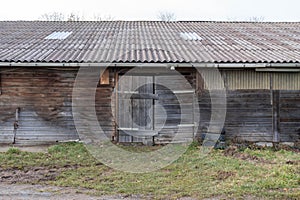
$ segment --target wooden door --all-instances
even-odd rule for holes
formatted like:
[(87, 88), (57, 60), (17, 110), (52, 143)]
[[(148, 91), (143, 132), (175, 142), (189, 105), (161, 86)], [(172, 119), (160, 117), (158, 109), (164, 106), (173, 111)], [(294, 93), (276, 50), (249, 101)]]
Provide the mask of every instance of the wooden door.
[(154, 105), (155, 97), (153, 83), (153, 76), (140, 76), (124, 75), (119, 77), (118, 88), (118, 136), (119, 134), (118, 141), (121, 142), (142, 142), (144, 143), (148, 141), (151, 142), (155, 134), (154, 113)]

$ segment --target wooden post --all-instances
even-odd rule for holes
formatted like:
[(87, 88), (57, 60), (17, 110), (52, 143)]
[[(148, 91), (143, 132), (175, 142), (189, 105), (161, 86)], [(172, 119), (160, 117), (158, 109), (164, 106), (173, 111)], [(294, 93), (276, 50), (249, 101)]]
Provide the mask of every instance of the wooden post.
[(279, 113), (280, 108), (279, 104), (280, 98), (280, 91), (278, 90), (274, 90), (273, 93), (273, 103), (272, 107), (273, 111), (273, 142), (280, 142), (279, 132), (280, 120), (280, 111)]
[(15, 114), (15, 121), (13, 125), (14, 127), (14, 132), (13, 130), (14, 135), (13, 133), (13, 139), (12, 143), (15, 144), (16, 140), (17, 128), (18, 130), (19, 124), (19, 116), (20, 108), (17, 108)]
[(119, 137), (118, 124), (116, 123), (119, 123), (119, 98), (118, 94), (119, 88), (119, 76), (115, 65), (114, 77), (115, 81), (114, 80), (115, 88), (114, 87), (115, 95), (115, 128), (114, 137), (114, 141), (119, 142)]
[(193, 135), (192, 138), (193, 136), (193, 141), (195, 141), (195, 135), (196, 137), (195, 128), (195, 92), (193, 93), (192, 104), (192, 113), (193, 111), (192, 116), (192, 121), (194, 125), (193, 128)]
[(271, 98), (272, 114), (272, 128), (273, 138), (273, 142), (278, 142), (280, 141), (279, 134), (279, 126), (280, 120), (279, 111), (279, 107), (280, 95), (279, 90), (274, 90), (273, 82), (274, 77), (272, 71), (270, 74), (270, 94)]
[(0, 71), (0, 95), (2, 95), (2, 83), (1, 79), (2, 77), (2, 73)]
[[(153, 99), (152, 102), (153, 106), (152, 113), (152, 121), (153, 125), (152, 125), (153, 127), (152, 128), (155, 132), (155, 99)], [(154, 96), (156, 92), (155, 91), (155, 77), (153, 74), (152, 79), (152, 84), (153, 82), (152, 86), (153, 94)], [(155, 141), (154, 137), (156, 136), (152, 136), (152, 145), (154, 145)]]

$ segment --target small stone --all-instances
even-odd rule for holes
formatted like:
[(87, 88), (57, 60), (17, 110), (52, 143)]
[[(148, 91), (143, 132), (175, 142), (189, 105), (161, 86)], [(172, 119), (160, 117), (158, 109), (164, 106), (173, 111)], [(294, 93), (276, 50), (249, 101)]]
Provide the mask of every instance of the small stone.
[(273, 147), (273, 143), (269, 142), (258, 142), (254, 144), (258, 145), (256, 146), (267, 147)]
[(295, 143), (293, 142), (283, 142), (280, 144), (287, 146), (294, 147), (295, 145)]

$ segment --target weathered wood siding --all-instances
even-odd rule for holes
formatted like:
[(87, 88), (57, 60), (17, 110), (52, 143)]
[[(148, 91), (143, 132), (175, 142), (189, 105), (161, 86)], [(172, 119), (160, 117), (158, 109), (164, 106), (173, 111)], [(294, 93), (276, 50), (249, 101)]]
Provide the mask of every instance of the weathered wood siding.
[[(165, 76), (157, 76), (156, 80), (158, 84), (155, 87), (155, 93), (159, 95), (159, 99), (156, 103), (155, 113), (156, 127), (160, 127), (159, 135), (155, 139), (155, 143), (159, 144), (172, 142), (175, 143), (181, 142), (192, 141), (194, 136), (195, 127), (194, 126), (194, 110), (195, 106), (193, 100), (194, 102), (194, 94), (196, 81), (195, 77), (195, 73), (193, 70), (183, 69), (178, 69), (182, 76), (171, 76), (173, 75)], [(176, 86), (171, 89), (166, 87), (171, 84), (173, 84)], [(174, 137), (175, 135), (177, 135), (175, 140)]]
[[(279, 142), (300, 140), (300, 108), (298, 105), (300, 102), (300, 94), (299, 87), (300, 73), (283, 73), (261, 72), (257, 72), (253, 69), (243, 70), (220, 70), (227, 90), (227, 111), (225, 125), (226, 137), (230, 139), (234, 139), (252, 141), (274, 141), (274, 134), (277, 130), (279, 134)], [(198, 133), (205, 132), (209, 124), (211, 114), (211, 97), (201, 79), (197, 87), (200, 110), (200, 121)], [(212, 98), (217, 98), (217, 92), (215, 93)]]
[(115, 136), (116, 131), (115, 122), (115, 118), (113, 113), (115, 108), (115, 102), (113, 97), (112, 99), (113, 89), (113, 84), (112, 80), (113, 74), (114, 73), (110, 72), (110, 84), (105, 86), (98, 86), (97, 91), (96, 89), (95, 104), (95, 109), (99, 124), (107, 137), (113, 139)]
[[(30, 68), (1, 68), (1, 87), (2, 93), (0, 96), (0, 143), (12, 143), (15, 132), (15, 140), (17, 144), (30, 145), (53, 142), (78, 139), (72, 115), (72, 95), (73, 85), (77, 74), (78, 68), (65, 68), (53, 69), (28, 67)], [(96, 109), (99, 122), (103, 129), (107, 134), (111, 135), (115, 132), (114, 127), (114, 121), (112, 117), (111, 96), (113, 90), (111, 85), (106, 85), (97, 87), (96, 100)], [(15, 113), (17, 108), (20, 109), (19, 115), (18, 128), (14, 133)], [(112, 80), (113, 74), (110, 77)]]
[[(143, 142), (143, 139), (152, 140), (151, 136), (147, 138), (146, 134), (147, 134), (154, 130), (154, 122), (153, 116), (154, 108), (153, 110), (154, 99), (148, 98), (134, 98), (134, 96), (142, 95), (146, 96), (154, 93), (152, 76), (136, 76), (124, 75), (119, 77), (118, 84), (118, 99), (116, 99), (118, 102), (118, 119), (117, 123), (118, 129), (118, 142)], [(135, 138), (135, 133), (138, 134)]]
[(300, 140), (300, 92), (297, 90), (292, 91), (290, 90), (283, 91), (282, 89), (279, 93), (279, 100), (280, 98), (279, 107), (278, 119), (279, 121), (279, 132), (280, 140), (283, 141), (295, 141)]
[[(35, 144), (78, 139), (72, 116), (72, 91), (78, 68), (39, 68), (35, 67), (21, 68), (1, 67), (0, 74), (0, 107), (0, 143), (12, 143), (15, 134), (15, 143), (31, 145)], [(285, 73), (257, 72), (249, 70), (221, 70), (227, 89), (227, 112), (225, 124), (226, 134), (229, 139), (237, 138), (242, 140), (257, 141), (273, 141), (276, 125), (280, 141), (294, 141), (300, 139), (300, 96), (299, 87), (300, 73)], [(176, 84), (175, 92), (158, 84), (151, 90), (144, 88), (139, 93), (150, 93), (154, 96), (158, 96), (158, 100), (154, 100), (154, 112), (149, 114), (154, 116), (154, 130), (159, 129), (158, 134), (155, 138), (155, 143), (166, 143), (171, 141), (177, 132), (179, 123), (184, 125), (181, 129), (182, 140), (190, 140), (196, 131), (199, 133), (206, 131), (211, 117), (211, 98), (218, 98), (217, 91), (210, 96), (201, 77), (192, 68), (175, 68), (186, 78), (188, 85), (182, 84), (178, 78), (166, 74), (156, 75), (156, 81)], [(125, 68), (111, 68), (109, 75), (109, 84), (99, 85), (96, 92), (96, 110), (99, 123), (107, 136), (117, 138), (117, 129), (118, 125), (115, 120), (118, 107), (123, 105), (118, 101), (118, 96), (114, 87), (118, 72)], [(143, 110), (142, 106), (151, 107), (151, 100), (134, 100), (133, 104), (137, 110)], [(191, 95), (179, 92), (192, 90), (196, 90), (197, 103)], [(146, 120), (143, 113), (136, 113), (135, 120), (141, 122)], [(199, 105), (201, 120), (197, 120), (197, 105)], [(16, 128), (16, 111), (19, 107), (18, 125)], [(193, 125), (195, 121), (199, 121), (199, 126), (198, 132)], [(182, 102), (178, 101), (177, 97), (182, 97)], [(273, 115), (276, 110), (277, 118)], [(289, 81), (296, 81), (294, 85)], [(271, 89), (273, 85), (273, 93)]]
[[(182, 73), (181, 77), (178, 73), (172, 74), (156, 74), (158, 69), (154, 71), (141, 71), (140, 75), (138, 70), (134, 75), (126, 75), (126, 71), (123, 70), (124, 75), (120, 73), (118, 84), (118, 114), (119, 142), (140, 142), (145, 141), (141, 137), (151, 134), (156, 134), (154, 141), (155, 144), (182, 142), (188, 140), (193, 140), (194, 130), (194, 121), (193, 100), (195, 84), (196, 80), (194, 70), (192, 69), (178, 69)], [(157, 99), (146, 98), (146, 97), (138, 99), (127, 98), (139, 94), (150, 94)], [(139, 134), (140, 138), (131, 136), (135, 133), (133, 132), (140, 132)], [(174, 139), (175, 134), (179, 134), (175, 141)], [(176, 86), (172, 88), (168, 88), (169, 85)], [(154, 138), (148, 137), (148, 141)]]
[(16, 131), (16, 143), (28, 144), (43, 143), (73, 139), (77, 138), (71, 112), (71, 98), (73, 83), (76, 76), (76, 70), (51, 70), (43, 68), (1, 68), (1, 75), (2, 93), (0, 96), (0, 103), (1, 107), (0, 114), (0, 139), (1, 143), (11, 143), (14, 135), (14, 129), (15, 113), (17, 108), (20, 108), (18, 127)]
[(225, 125), (226, 133), (228, 138), (236, 138), (241, 140), (256, 141), (273, 141), (272, 124), (272, 108), (270, 94), (270, 90), (236, 90), (234, 91), (227, 91), (227, 112)]
[[(229, 139), (233, 139), (253, 141), (272, 141), (273, 136), (272, 131), (272, 108), (270, 98), (270, 92), (267, 90), (236, 90), (234, 91), (227, 91), (227, 107), (225, 125), (226, 137)], [(200, 110), (200, 114), (199, 133), (206, 132), (209, 125), (211, 114), (211, 98), (218, 98), (218, 91), (212, 92), (212, 96), (207, 92), (202, 93), (198, 97)], [(215, 105), (216, 107), (221, 106)]]

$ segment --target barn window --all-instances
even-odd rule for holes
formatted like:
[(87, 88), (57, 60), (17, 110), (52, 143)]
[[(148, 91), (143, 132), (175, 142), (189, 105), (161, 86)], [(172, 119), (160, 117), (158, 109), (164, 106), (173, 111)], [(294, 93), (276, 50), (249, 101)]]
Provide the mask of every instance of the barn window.
[(100, 78), (99, 85), (109, 85), (109, 69), (106, 69), (102, 74)]

